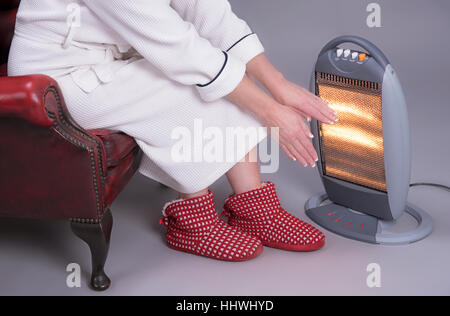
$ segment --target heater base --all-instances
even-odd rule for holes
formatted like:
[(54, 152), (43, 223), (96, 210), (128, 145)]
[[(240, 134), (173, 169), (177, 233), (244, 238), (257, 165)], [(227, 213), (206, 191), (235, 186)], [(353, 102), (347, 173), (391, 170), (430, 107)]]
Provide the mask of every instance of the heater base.
[(432, 218), (426, 212), (411, 204), (407, 204), (405, 212), (414, 218), (418, 223), (417, 227), (407, 232), (395, 233), (391, 233), (383, 232), (383, 227), (395, 223), (394, 221), (383, 221), (375, 217), (357, 212), (343, 206), (332, 203), (328, 204), (323, 204), (328, 198), (327, 194), (323, 193), (312, 197), (305, 203), (305, 209), (307, 216), (317, 224), (329, 231), (344, 237), (373, 244), (394, 245), (403, 245), (413, 243), (421, 240), (425, 238), (432, 232), (433, 226)]

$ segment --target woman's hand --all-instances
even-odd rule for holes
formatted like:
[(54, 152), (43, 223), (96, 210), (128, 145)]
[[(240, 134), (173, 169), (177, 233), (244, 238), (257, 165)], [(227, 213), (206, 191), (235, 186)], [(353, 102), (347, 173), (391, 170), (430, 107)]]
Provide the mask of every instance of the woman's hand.
[(298, 160), (305, 168), (308, 164), (315, 168), (318, 157), (317, 153), (311, 142), (313, 136), (301, 115), (296, 111), (290, 107), (279, 104), (270, 113), (265, 119), (267, 127), (277, 127), (279, 128), (277, 132), (280, 146), (292, 160)]
[(270, 91), (273, 96), (279, 103), (292, 108), (299, 112), (304, 118), (311, 122), (311, 117), (312, 117), (324, 123), (333, 124), (338, 121), (336, 117), (337, 113), (331, 109), (327, 103), (320, 98), (311, 93), (305, 89), (283, 78), (275, 84), (273, 84)]

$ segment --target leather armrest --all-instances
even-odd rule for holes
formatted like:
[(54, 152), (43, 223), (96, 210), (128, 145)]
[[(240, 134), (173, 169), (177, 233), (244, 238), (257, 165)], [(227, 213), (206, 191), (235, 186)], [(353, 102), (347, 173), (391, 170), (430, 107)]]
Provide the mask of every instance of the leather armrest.
[[(81, 143), (96, 148), (96, 156), (105, 161), (105, 152), (103, 144), (101, 140), (97, 135), (91, 134), (78, 125), (72, 118), (66, 107), (59, 85), (54, 79), (47, 75), (34, 75), (11, 77), (4, 77), (0, 78), (0, 117), (15, 118), (21, 119), (31, 124), (39, 127), (50, 128), (55, 125), (66, 130)], [(106, 172), (106, 164), (101, 164), (102, 171)]]
[(48, 76), (40, 75), (29, 75), (31, 76), (11, 77), (6, 77), (0, 78), (0, 117), (12, 117), (22, 119), (34, 125), (45, 127), (53, 126), (54, 120), (50, 118), (46, 110), (54, 111), (57, 109), (47, 109), (47, 106), (54, 106), (52, 102), (46, 102), (47, 93), (52, 89), (56, 89), (59, 93), (59, 87), (56, 81)]
[(73, 120), (66, 106), (58, 84), (54, 79), (43, 75), (33, 75), (21, 77), (0, 77), (0, 150), (4, 164), (0, 164), (0, 215), (8, 216), (39, 217), (62, 219), (81, 219), (98, 220), (137, 169), (140, 161), (140, 152), (134, 139), (118, 131), (96, 130), (86, 131)]
[(95, 135), (101, 139), (105, 149), (106, 155), (106, 167), (109, 168), (115, 167), (121, 163), (125, 157), (133, 151), (138, 145), (133, 138), (120, 131), (112, 130), (100, 130), (88, 130), (87, 132), (92, 135)]
[[(42, 148), (45, 153), (34, 159), (40, 167), (37, 171), (24, 170), (20, 160), (7, 171), (15, 173), (14, 179), (26, 179), (30, 182), (25, 185), (21, 182), (16, 184), (17, 190), (29, 190), (33, 192), (39, 182), (39, 192), (50, 192), (55, 200), (52, 204), (46, 204), (47, 217), (57, 218), (71, 216), (71, 218), (86, 218), (97, 219), (101, 217), (104, 211), (104, 180), (107, 175), (106, 155), (104, 145), (101, 138), (86, 131), (75, 122), (67, 109), (59, 87), (55, 80), (45, 75), (32, 75), (20, 77), (8, 77), (0, 78), (0, 120), (5, 123), (0, 126), (4, 130), (0, 137), (0, 144), (10, 148), (16, 143), (21, 144), (9, 152), (10, 157), (5, 157), (6, 161), (13, 161), (21, 156), (34, 155)], [(27, 216), (43, 212), (39, 207), (42, 197), (36, 200), (35, 208), (28, 205), (16, 211), (26, 213), (24, 209), (29, 209)], [(75, 203), (71, 206), (65, 206), (68, 199), (65, 194), (72, 190), (84, 198)], [(58, 183), (61, 174), (71, 174), (71, 181), (57, 189), (53, 188), (54, 183)], [(70, 210), (76, 203), (82, 211)], [(20, 206), (8, 205), (11, 212)], [(3, 141), (1, 137), (9, 139), (10, 145)], [(66, 213), (59, 213), (63, 205)], [(16, 175), (22, 173), (22, 178)], [(47, 177), (49, 180), (41, 181)]]
[(57, 82), (49, 77), (40, 75), (0, 78), (0, 150), (4, 164), (0, 164), (0, 203), (0, 214), (4, 216), (20, 216), (33, 218), (78, 219), (99, 220), (103, 215), (105, 210), (128, 182), (139, 166), (141, 153), (134, 139), (119, 131), (99, 130), (86, 131), (73, 120), (66, 106)]

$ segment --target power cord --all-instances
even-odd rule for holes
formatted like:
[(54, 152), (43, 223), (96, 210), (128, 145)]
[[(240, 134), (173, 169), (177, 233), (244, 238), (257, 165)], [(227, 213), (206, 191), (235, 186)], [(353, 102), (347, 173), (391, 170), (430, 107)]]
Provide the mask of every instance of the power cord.
[(433, 183), (429, 183), (419, 182), (418, 183), (414, 183), (410, 184), (410, 187), (424, 186), (428, 186), (437, 188), (448, 191), (450, 192), (450, 187), (442, 184)]

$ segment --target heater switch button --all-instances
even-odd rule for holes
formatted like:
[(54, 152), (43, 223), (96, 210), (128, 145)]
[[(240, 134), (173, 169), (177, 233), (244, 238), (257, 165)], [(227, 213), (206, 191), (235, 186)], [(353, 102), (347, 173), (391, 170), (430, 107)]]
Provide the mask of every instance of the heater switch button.
[(367, 58), (367, 54), (363, 53), (362, 53), (360, 54), (359, 55), (359, 61), (362, 62)]
[(343, 49), (337, 49), (336, 53), (338, 58), (340, 58), (342, 55), (344, 51)]
[(359, 53), (357, 52), (353, 52), (352, 55), (352, 59), (355, 60), (358, 58)]
[(350, 49), (346, 49), (344, 52), (344, 57), (347, 58), (350, 56), (351, 52), (351, 50)]

